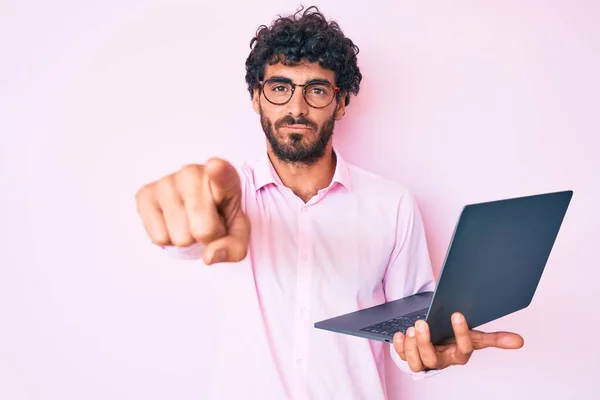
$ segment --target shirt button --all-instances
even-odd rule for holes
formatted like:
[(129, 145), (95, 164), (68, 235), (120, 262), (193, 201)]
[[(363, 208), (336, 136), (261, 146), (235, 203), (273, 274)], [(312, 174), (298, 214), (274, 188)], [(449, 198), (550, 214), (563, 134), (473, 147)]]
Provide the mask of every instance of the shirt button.
[(301, 313), (304, 314), (307, 312), (307, 308), (304, 306), (303, 305), (300, 309)]
[(303, 253), (301, 257), (302, 261), (306, 261), (308, 260), (308, 256), (307, 253)]
[(298, 365), (302, 365), (303, 361), (302, 359), (297, 359), (296, 362)]

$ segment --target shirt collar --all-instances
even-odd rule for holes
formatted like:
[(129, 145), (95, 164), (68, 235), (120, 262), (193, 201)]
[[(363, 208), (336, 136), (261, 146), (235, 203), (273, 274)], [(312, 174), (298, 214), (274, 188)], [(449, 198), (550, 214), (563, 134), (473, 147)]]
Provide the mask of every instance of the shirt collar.
[[(254, 170), (254, 179), (255, 187), (257, 191), (270, 184), (284, 186), (273, 166), (268, 156), (266, 150), (256, 163)], [(349, 170), (349, 166), (334, 146), (333, 150), (336, 157), (336, 166), (330, 187), (331, 187), (335, 184), (340, 184), (350, 191), (351, 189), (351, 182)]]

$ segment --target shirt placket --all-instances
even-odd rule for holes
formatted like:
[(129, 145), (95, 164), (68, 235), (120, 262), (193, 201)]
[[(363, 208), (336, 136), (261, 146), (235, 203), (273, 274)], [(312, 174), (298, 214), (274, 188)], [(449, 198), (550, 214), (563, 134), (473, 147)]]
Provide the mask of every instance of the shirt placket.
[(293, 359), (294, 379), (294, 400), (308, 400), (308, 357), (310, 325), (310, 286), (312, 270), (313, 252), (313, 245), (310, 233), (310, 207), (305, 206), (301, 208), (298, 217), (298, 260), (296, 290), (296, 298)]

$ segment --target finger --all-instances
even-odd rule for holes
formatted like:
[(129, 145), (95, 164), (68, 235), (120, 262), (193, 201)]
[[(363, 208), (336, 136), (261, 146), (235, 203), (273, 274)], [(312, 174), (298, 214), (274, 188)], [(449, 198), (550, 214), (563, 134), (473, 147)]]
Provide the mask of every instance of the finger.
[(397, 332), (394, 336), (393, 342), (394, 348), (397, 353), (402, 360), (406, 362), (406, 356), (404, 350), (404, 339), (405, 341), (404, 334), (401, 332)]
[(205, 262), (210, 265), (219, 262), (235, 262), (243, 260), (247, 256), (250, 231), (250, 223), (248, 217), (239, 208), (237, 214), (233, 216), (229, 226), (228, 235), (212, 242), (205, 248), (203, 257)]
[(482, 349), (492, 347), (503, 349), (519, 349), (524, 346), (524, 341), (523, 337), (517, 334), (509, 332), (502, 332), (504, 331), (489, 333), (485, 333), (473, 330), (471, 331), (471, 335), (475, 349)]
[(430, 334), (429, 330), (428, 325), (424, 320), (418, 320), (415, 325), (416, 329), (416, 337), (417, 345), (420, 356), (422, 362), (425, 367), (433, 369), (438, 368), (438, 355), (430, 339)]
[(241, 197), (241, 187), (239, 174), (238, 174), (236, 169), (231, 164), (224, 160), (216, 158), (212, 158), (205, 164), (205, 171), (210, 180), (210, 189), (215, 203), (220, 206), (232, 199), (239, 198)]
[(152, 242), (158, 245), (172, 245), (163, 216), (162, 212), (156, 200), (152, 195), (150, 186), (145, 186), (144, 188), (140, 189), (136, 195), (136, 202), (137, 210), (142, 220), (145, 229)]
[(205, 249), (205, 261), (210, 264), (218, 262), (236, 262), (245, 258), (248, 250), (248, 244), (250, 233), (250, 221), (242, 209), (241, 202), (242, 195), (240, 178), (235, 168), (226, 161), (218, 159), (210, 159), (206, 166), (206, 172), (210, 179), (210, 187), (213, 199), (218, 205), (220, 213), (224, 219), (228, 235), (212, 243)]
[(418, 372), (424, 370), (424, 365), (420, 357), (416, 339), (415, 334), (415, 327), (410, 327), (407, 331), (404, 348), (406, 356), (406, 360), (410, 368), (414, 372)]
[(456, 343), (455, 361), (460, 364), (466, 363), (474, 350), (473, 343), (468, 325), (464, 317), (461, 313), (454, 313), (451, 317), (452, 325), (455, 337)]
[(182, 247), (191, 245), (194, 241), (189, 229), (186, 212), (182, 200), (177, 191), (173, 183), (172, 179), (162, 179), (155, 186), (156, 198), (163, 217), (170, 240), (173, 245)]
[(175, 176), (176, 185), (181, 197), (185, 211), (190, 233), (194, 240), (203, 244), (207, 244), (225, 235), (226, 229), (210, 191), (210, 184), (208, 176), (204, 173), (204, 167), (197, 165), (189, 165), (182, 168)]

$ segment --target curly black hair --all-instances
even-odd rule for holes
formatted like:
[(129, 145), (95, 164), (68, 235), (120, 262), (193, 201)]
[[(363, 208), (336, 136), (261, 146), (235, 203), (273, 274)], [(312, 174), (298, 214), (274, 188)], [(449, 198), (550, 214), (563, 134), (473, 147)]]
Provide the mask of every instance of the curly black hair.
[(260, 82), (264, 77), (264, 73), (267, 62), (271, 65), (281, 62), (285, 65), (296, 65), (304, 61), (317, 62), (324, 68), (334, 71), (336, 78), (335, 84), (341, 89), (337, 94), (347, 93), (345, 104), (349, 104), (351, 94), (357, 95), (362, 77), (357, 62), (357, 56), (359, 49), (349, 38), (345, 37), (338, 24), (334, 21), (328, 21), (322, 13), (314, 6), (308, 7), (302, 14), (303, 6), (291, 16), (279, 16), (270, 27), (263, 25), (259, 27), (254, 38), (250, 42), (251, 51), (246, 61), (246, 81), (251, 97), (255, 88), (260, 88)]

